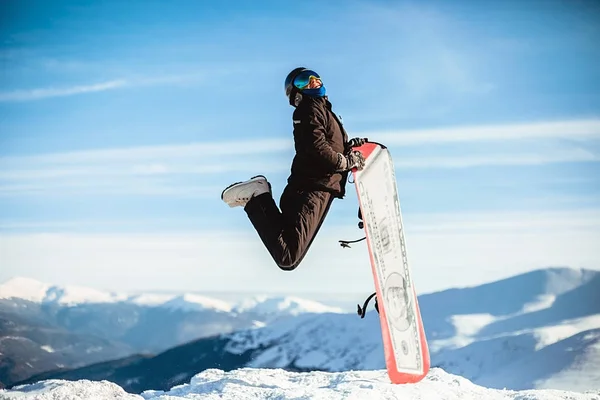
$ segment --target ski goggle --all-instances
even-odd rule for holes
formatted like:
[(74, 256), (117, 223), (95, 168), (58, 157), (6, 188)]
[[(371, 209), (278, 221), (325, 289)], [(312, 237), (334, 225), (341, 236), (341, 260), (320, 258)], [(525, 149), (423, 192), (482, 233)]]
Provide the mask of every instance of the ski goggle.
[(320, 76), (315, 72), (311, 70), (306, 70), (301, 72), (295, 77), (293, 82), (295, 87), (301, 90), (306, 89), (312, 80), (318, 80), (318, 82), (322, 84)]

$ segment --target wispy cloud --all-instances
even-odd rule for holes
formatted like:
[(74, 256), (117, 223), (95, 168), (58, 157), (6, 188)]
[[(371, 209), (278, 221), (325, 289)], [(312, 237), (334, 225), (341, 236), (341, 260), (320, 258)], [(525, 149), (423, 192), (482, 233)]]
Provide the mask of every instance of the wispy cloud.
[(50, 180), (46, 179), (14, 184), (8, 183), (0, 184), (0, 197), (20, 197), (26, 195), (41, 196), (45, 198), (53, 197), (96, 196), (125, 196), (129, 195), (163, 197), (190, 198), (218, 198), (218, 194), (223, 190), (222, 186), (193, 185), (179, 182), (166, 182), (156, 179), (146, 180), (133, 177), (127, 178), (106, 179), (106, 176), (92, 179), (88, 176), (82, 179), (60, 180)]
[(526, 153), (522, 154), (488, 154), (480, 156), (463, 156), (443, 157), (421, 158), (405, 158), (395, 162), (396, 167), (401, 168), (465, 168), (481, 166), (513, 166), (540, 165), (556, 163), (579, 162), (596, 162), (600, 161), (600, 156), (596, 155), (589, 151), (582, 149), (566, 149), (561, 151), (545, 154)]
[[(203, 160), (194, 160), (192, 156), (179, 156), (154, 162), (148, 162), (132, 159), (128, 162), (120, 161), (107, 165), (100, 165), (91, 161), (75, 165), (20, 165), (16, 168), (3, 168), (0, 172), (0, 180), (13, 181), (74, 179), (105, 178), (113, 180), (120, 177), (131, 177), (179, 175), (211, 175), (252, 170), (267, 173), (283, 173), (289, 169), (289, 163), (280, 163), (279, 159), (270, 161), (254, 156), (241, 160), (231, 157), (225, 158), (213, 157)], [(600, 162), (600, 156), (582, 149), (573, 149), (544, 154), (527, 153), (521, 154), (489, 154), (473, 156), (463, 155), (441, 157), (404, 157), (395, 162), (396, 168), (407, 169), (432, 169), (465, 168), (481, 166), (512, 166), (541, 165), (555, 163), (582, 162)]]
[(0, 102), (21, 102), (37, 100), (49, 98), (70, 96), (107, 91), (129, 87), (147, 86), (188, 83), (201, 80), (206, 74), (197, 73), (190, 73), (155, 76), (138, 77), (118, 79), (102, 82), (85, 85), (79, 85), (63, 87), (51, 87), (6, 91), (0, 92)]
[[(3, 267), (0, 271), (0, 281), (14, 275), (25, 275), (52, 281), (58, 275), (83, 284), (98, 285), (118, 289), (127, 286), (130, 280), (143, 287), (160, 282), (162, 289), (170, 283), (181, 289), (203, 290), (221, 287), (224, 281), (230, 290), (244, 290), (259, 272), (263, 283), (256, 282), (256, 290), (267, 290), (271, 286), (292, 291), (314, 289), (314, 282), (320, 282), (325, 287), (339, 280), (339, 274), (343, 272), (346, 280), (345, 287), (359, 291), (368, 290), (370, 281), (367, 252), (363, 248), (341, 249), (336, 242), (346, 232), (355, 233), (355, 226), (325, 226), (307, 256), (304, 266), (297, 270), (293, 282), (278, 270), (251, 228), (240, 231), (216, 231), (208, 230), (147, 232), (145, 223), (138, 226), (139, 230), (128, 233), (81, 233), (67, 221), (38, 226), (47, 233), (0, 232), (0, 246), (3, 250)], [(420, 291), (438, 290), (452, 286), (465, 286), (537, 267), (564, 265), (575, 267), (598, 268), (599, 256), (597, 245), (600, 235), (599, 209), (576, 212), (537, 212), (434, 214), (407, 216), (405, 225), (410, 262)], [(188, 278), (189, 286), (182, 287), (181, 276)], [(95, 271), (92, 282), (89, 271)], [(139, 274), (141, 264), (145, 274)], [(238, 267), (243, 258), (244, 268)]]
[(225, 142), (201, 142), (177, 145), (142, 146), (96, 150), (89, 150), (46, 154), (27, 156), (14, 156), (0, 157), (0, 165), (4, 169), (14, 167), (18, 165), (51, 164), (58, 164), (63, 165), (84, 163), (86, 164), (120, 162), (134, 163), (169, 159), (174, 160), (186, 158), (213, 157), (259, 154), (266, 154), (291, 150), (293, 146), (292, 139), (263, 139), (257, 138), (253, 140), (241, 140)]
[(61, 97), (112, 90), (124, 87), (128, 85), (128, 81), (120, 79), (95, 84), (74, 86), (61, 88), (43, 88), (27, 90), (19, 90), (4, 92), (0, 92), (0, 102), (23, 101), (27, 101), (55, 97)]
[(600, 233), (600, 209), (593, 208), (589, 209), (560, 211), (527, 211), (473, 212), (451, 213), (431, 213), (410, 215), (404, 218), (414, 233), (446, 233), (450, 232), (454, 234), (465, 233), (474, 233), (497, 232), (501, 231), (539, 233), (540, 231), (559, 230), (563, 232), (571, 230), (592, 229)]
[[(142, 171), (130, 168), (104, 170), (76, 169), (12, 171), (0, 173), (0, 198), (16, 198), (24, 196), (56, 197), (99, 196), (116, 196), (139, 195), (158, 197), (191, 198), (217, 198), (224, 185), (253, 174), (267, 174), (271, 180), (277, 182), (284, 179), (289, 170), (289, 164), (256, 162), (248, 163), (236, 163), (189, 166)], [(504, 158), (487, 159), (483, 157), (479, 158), (430, 159), (426, 160), (415, 158), (395, 163), (405, 177), (412, 171), (427, 169), (454, 169), (481, 166), (533, 165), (562, 162), (590, 160), (586, 158), (549, 158), (508, 156)], [(521, 190), (526, 183), (520, 182), (514, 190)], [(506, 184), (501, 181), (497, 186), (495, 182), (491, 186), (495, 188)], [(586, 199), (571, 199), (580, 203)], [(598, 181), (592, 181), (589, 185), (595, 185)], [(596, 156), (593, 161), (600, 161)], [(557, 201), (553, 194), (552, 201)], [(467, 189), (478, 191), (472, 187)], [(597, 202), (597, 199), (587, 201)], [(208, 181), (213, 182), (207, 186)], [(551, 200), (546, 197), (546, 202)]]
[[(438, 234), (451, 234), (515, 232), (537, 233), (550, 230), (565, 232), (573, 230), (593, 230), (600, 234), (600, 209), (595, 206), (587, 208), (572, 210), (485, 211), (453, 212), (404, 213), (403, 218), (406, 230), (413, 234), (433, 233)], [(189, 218), (163, 218), (154, 216), (140, 219), (124, 218), (110, 220), (89, 218), (85, 219), (35, 221), (5, 220), (0, 222), (0, 231), (21, 231), (34, 230), (38, 232), (65, 232), (76, 231), (87, 227), (115, 229), (126, 227), (129, 232), (147, 233), (158, 227), (162, 233), (169, 232), (176, 234), (199, 234), (208, 233), (198, 219)], [(356, 232), (354, 225), (336, 223), (329, 229), (351, 235)], [(242, 234), (242, 232), (225, 232), (223, 235)], [(165, 226), (171, 227), (165, 230)]]
[(460, 142), (502, 141), (515, 140), (544, 139), (566, 139), (573, 140), (600, 139), (600, 119), (589, 119), (585, 120), (555, 121), (546, 122), (513, 124), (466, 126), (458, 127), (418, 130), (404, 130), (368, 131), (356, 135), (372, 138), (388, 145), (405, 145), (432, 144)]
[[(0, 157), (0, 196), (15, 196), (23, 194), (101, 193), (142, 193), (178, 196), (203, 196), (206, 194), (183, 188), (197, 185), (199, 179), (208, 179), (213, 184), (221, 184), (234, 173), (239, 177), (249, 172), (283, 176), (289, 172), (290, 157), (293, 153), (293, 140), (289, 139), (260, 139), (230, 142), (214, 142), (92, 150), (25, 156)], [(527, 124), (482, 126), (386, 133), (366, 133), (367, 137), (384, 143), (392, 148), (392, 153), (401, 155), (395, 158), (396, 167), (403, 170), (469, 168), (483, 166), (526, 166), (576, 162), (600, 163), (600, 156), (589, 143), (595, 143), (600, 137), (600, 120), (576, 120)], [(490, 142), (489, 146), (479, 146), (476, 152), (471, 153), (466, 145), (448, 153), (447, 149), (435, 147), (447, 142), (477, 143)], [(502, 141), (525, 142), (522, 146), (500, 152), (496, 143)], [(409, 153), (402, 155), (402, 146), (419, 146), (427, 150), (426, 155)], [(584, 145), (572, 146), (556, 145), (556, 139), (578, 140)], [(196, 184), (189, 185), (191, 178)]]
[[(585, 140), (600, 139), (600, 119), (558, 121), (534, 123), (466, 126), (462, 127), (447, 127), (436, 129), (425, 129), (386, 131), (368, 131), (355, 133), (354, 136), (367, 137), (371, 140), (383, 143), (388, 146), (431, 145), (459, 142), (512, 141), (552, 139)], [(260, 139), (213, 142), (201, 142), (177, 145), (144, 146), (110, 149), (78, 151), (27, 156), (14, 156), (0, 157), (0, 165), (4, 171), (19, 164), (29, 165), (55, 163), (63, 165), (75, 163), (118, 162), (124, 161), (133, 162), (166, 159), (181, 159), (186, 157), (215, 156), (255, 155), (291, 151), (293, 147), (292, 137), (284, 139)]]

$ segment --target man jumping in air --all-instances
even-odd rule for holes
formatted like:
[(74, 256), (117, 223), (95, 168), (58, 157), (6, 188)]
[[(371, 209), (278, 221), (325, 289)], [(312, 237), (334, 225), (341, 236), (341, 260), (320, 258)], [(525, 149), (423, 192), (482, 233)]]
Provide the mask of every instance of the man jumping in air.
[(361, 153), (352, 149), (365, 143), (368, 139), (356, 138), (350, 140), (337, 116), (332, 111), (332, 106), (328, 99), (321, 77), (314, 71), (300, 67), (290, 72), (285, 80), (285, 92), (291, 106), (295, 107), (293, 115), (295, 153), (287, 185), (281, 195), (279, 209), (272, 196), (270, 184), (264, 176), (258, 175), (247, 181), (232, 184), (223, 191), (220, 198), (231, 207), (242, 206), (261, 239), (276, 263), (283, 270), (293, 270), (300, 264), (322, 224), (334, 198), (343, 198), (345, 194), (345, 185), (348, 174), (354, 167), (360, 170), (364, 167), (365, 160)]

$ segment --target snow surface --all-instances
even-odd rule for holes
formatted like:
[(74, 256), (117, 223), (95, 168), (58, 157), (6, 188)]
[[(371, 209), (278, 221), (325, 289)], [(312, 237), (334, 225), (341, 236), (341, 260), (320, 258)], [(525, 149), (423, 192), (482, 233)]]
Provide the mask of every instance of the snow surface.
[(536, 351), (540, 349), (575, 335), (581, 332), (596, 328), (600, 328), (600, 314), (596, 314), (588, 317), (579, 318), (563, 321), (561, 324), (534, 329), (534, 333), (537, 339)]
[(39, 347), (43, 350), (49, 353), (54, 353), (55, 351), (51, 346), (47, 345), (42, 345), (44, 346)]
[(174, 400), (179, 399), (212, 400), (258, 400), (262, 399), (279, 400), (367, 400), (427, 399), (440, 400), (510, 400), (600, 400), (600, 391), (580, 393), (552, 390), (537, 390), (517, 391), (488, 389), (474, 384), (466, 379), (449, 374), (438, 368), (432, 369), (422, 381), (415, 384), (403, 385), (391, 384), (385, 370), (369, 371), (355, 371), (336, 373), (317, 372), (303, 373), (288, 372), (280, 369), (259, 369), (246, 368), (227, 372), (215, 369), (206, 370), (192, 378), (190, 383), (174, 387), (169, 392), (155, 391), (146, 391), (139, 395), (129, 394), (117, 385), (107, 382), (49, 380), (18, 387), (11, 390), (0, 390), (0, 400), (107, 399), (132, 400)]
[[(580, 391), (600, 388), (600, 326), (598, 274), (578, 270), (554, 269), (537, 273), (548, 277), (543, 287), (535, 286), (541, 276), (524, 276), (510, 283), (522, 288), (506, 296), (506, 286), (489, 286), (472, 301), (462, 304), (460, 300), (465, 291), (448, 291), (448, 295), (428, 309), (440, 312), (425, 325), (432, 357), (432, 365), (462, 376), (477, 384), (492, 388), (529, 389), (556, 388)], [(247, 368), (294, 368), (305, 371), (322, 370), (337, 372), (356, 370), (381, 370), (385, 365), (378, 314), (371, 310), (363, 320), (353, 314), (343, 314), (340, 309), (293, 297), (274, 298), (260, 296), (236, 304), (194, 295), (174, 296), (145, 294), (127, 297), (128, 302), (157, 306), (169, 305), (174, 308), (215, 307), (235, 313), (249, 312), (264, 315), (287, 315), (291, 317), (272, 321), (268, 317), (253, 328), (224, 335), (229, 341), (226, 350), (239, 355), (250, 350), (255, 352)], [(15, 288), (26, 289), (21, 295), (44, 300), (47, 288), (33, 280), (16, 281), (11, 285), (0, 285), (0, 297), (15, 292)]]
[[(559, 387), (566, 390), (583, 391), (582, 388), (589, 388), (600, 389), (600, 374), (598, 370), (600, 365), (600, 328), (583, 332), (548, 346), (538, 351), (527, 353), (517, 361), (498, 366), (492, 371), (478, 380), (479, 384), (490, 387), (498, 387), (498, 382), (502, 382), (503, 386), (517, 389), (527, 387), (533, 381), (538, 389)], [(504, 352), (508, 352), (505, 347)]]
[[(550, 325), (532, 326), (515, 329), (510, 317), (527, 317), (530, 312), (518, 311), (507, 315), (494, 316), (486, 313), (455, 315), (450, 316), (447, 321), (455, 327), (455, 334), (447, 339), (429, 339), (433, 365), (462, 376), (487, 387), (520, 389), (541, 388), (567, 389), (577, 391), (600, 388), (600, 353), (594, 350), (596, 345), (595, 329), (600, 329), (600, 313), (580, 318), (562, 320), (549, 320)], [(330, 313), (320, 314), (305, 314), (295, 318), (279, 320), (263, 327), (230, 333), (223, 336), (229, 339), (225, 350), (238, 355), (255, 350), (251, 361), (245, 366), (256, 368), (293, 368), (304, 371), (319, 370), (338, 372), (353, 370), (377, 370), (385, 367), (379, 320), (376, 311), (369, 311), (363, 320), (355, 315)], [(548, 304), (545, 298), (540, 298), (539, 306), (526, 309), (540, 310), (540, 303)], [(491, 334), (485, 334), (484, 329), (492, 325), (496, 328)], [(505, 329), (503, 323), (510, 324)], [(583, 336), (593, 339), (583, 340)]]
[(316, 369), (338, 372), (356, 369), (369, 370), (380, 369), (385, 366), (384, 355), (381, 339), (379, 316), (374, 312), (368, 312), (364, 320), (355, 315), (330, 313), (316, 315), (307, 314), (294, 318), (280, 320), (262, 328), (234, 332), (223, 336), (229, 339), (226, 351), (236, 354), (241, 354), (250, 350), (267, 349), (256, 354), (247, 366), (258, 368), (284, 368), (291, 364), (297, 368), (309, 370)]

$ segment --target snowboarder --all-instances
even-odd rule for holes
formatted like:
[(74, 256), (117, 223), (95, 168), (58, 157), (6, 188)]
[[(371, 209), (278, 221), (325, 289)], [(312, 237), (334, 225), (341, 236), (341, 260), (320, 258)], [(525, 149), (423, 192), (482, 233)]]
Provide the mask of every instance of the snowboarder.
[(325, 87), (319, 74), (307, 68), (299, 67), (290, 72), (285, 80), (285, 92), (291, 106), (295, 107), (293, 114), (293, 132), (295, 152), (286, 186), (281, 196), (279, 210), (272, 196), (271, 186), (264, 175), (256, 176), (247, 181), (234, 183), (222, 191), (221, 199), (231, 207), (242, 206), (265, 246), (278, 266), (283, 270), (293, 270), (300, 264), (324, 220), (334, 198), (343, 198), (345, 194), (345, 185), (348, 174), (353, 168), (363, 169), (365, 160), (361, 153), (352, 149), (363, 144), (368, 140), (359, 137), (350, 140), (337, 116), (332, 111), (332, 106), (327, 96)]

